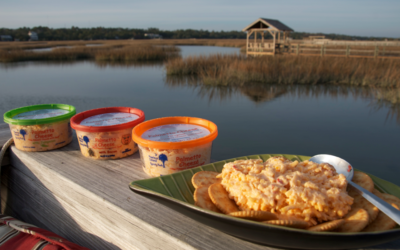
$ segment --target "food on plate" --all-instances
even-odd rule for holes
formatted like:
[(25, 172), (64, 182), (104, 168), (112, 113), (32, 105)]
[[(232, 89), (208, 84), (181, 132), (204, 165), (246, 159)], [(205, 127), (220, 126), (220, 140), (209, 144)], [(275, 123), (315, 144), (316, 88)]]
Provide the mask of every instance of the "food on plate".
[(68, 145), (72, 140), (72, 132), (70, 124), (70, 119), (76, 112), (73, 106), (62, 104), (43, 104), (19, 108), (9, 111), (4, 114), (4, 121), (10, 124), (10, 128), (16, 148), (23, 151), (44, 151), (56, 149)]
[(204, 186), (209, 186), (212, 184), (221, 182), (221, 179), (215, 177), (220, 173), (209, 171), (200, 171), (193, 175), (192, 179), (192, 183), (195, 188), (198, 188)]
[(344, 218), (344, 223), (336, 230), (339, 232), (358, 232), (362, 230), (368, 225), (369, 221), (369, 216), (367, 211), (361, 208), (356, 208), (349, 212)]
[(276, 220), (278, 219), (277, 215), (269, 212), (261, 211), (239, 211), (228, 214), (234, 217), (251, 220), (260, 221)]
[[(344, 176), (338, 175), (330, 164), (318, 164), (307, 161), (301, 162), (291, 161), (283, 157), (271, 157), (265, 163), (261, 160), (240, 160), (225, 164), (221, 173), (217, 175), (215, 172), (201, 171), (192, 176), (192, 182), (196, 189), (195, 194), (200, 190), (204, 193), (208, 188), (209, 198), (222, 213), (238, 218), (246, 219), (276, 225), (299, 228), (303, 228), (310, 231), (319, 232), (327, 231), (336, 232), (365, 232), (387, 230), (395, 227), (396, 223), (380, 211), (357, 192), (352, 193), (353, 198), (347, 194), (346, 189), (347, 183)], [(400, 199), (390, 194), (382, 194), (373, 187), (372, 192), (398, 209), (400, 205)], [(372, 179), (367, 175), (361, 172), (355, 171), (356, 183), (370, 189)], [(311, 217), (304, 216), (312, 209), (317, 210), (316, 217)], [(321, 212), (327, 213), (329, 218), (322, 216)], [(339, 210), (345, 211), (341, 215), (337, 215)], [(293, 189), (298, 193), (296, 197), (293, 193)], [(300, 209), (293, 212), (287, 212), (295, 209)], [(288, 211), (287, 206), (293, 206)], [(204, 181), (207, 177), (210, 181)]]
[(218, 134), (217, 126), (210, 121), (204, 119), (191, 117), (165, 117), (147, 121), (135, 127), (132, 133), (132, 138), (139, 146), (139, 150), (141, 157), (143, 169), (148, 175), (155, 177), (170, 174), (210, 163), (211, 155), (212, 143)]
[(239, 160), (225, 164), (221, 174), (218, 176), (222, 178), (222, 186), (227, 190), (230, 198), (234, 199), (240, 210), (268, 211), (273, 213), (296, 216), (315, 225), (322, 222), (339, 219), (343, 217), (350, 211), (353, 198), (346, 193), (347, 181), (344, 175), (336, 173), (335, 169), (328, 164), (318, 164), (313, 162), (307, 161), (300, 162), (296, 161), (291, 161), (283, 157), (271, 157), (264, 163), (261, 159), (253, 160)]
[(206, 209), (216, 212), (220, 213), (221, 212), (215, 205), (211, 200), (208, 191), (208, 186), (204, 186), (197, 188), (194, 193), (194, 195), (195, 205), (200, 207)]
[(230, 213), (239, 211), (239, 210), (237, 206), (234, 201), (230, 199), (227, 192), (221, 184), (217, 183), (210, 185), (208, 190), (209, 194), (210, 197), (212, 201), (217, 207), (221, 211), (226, 214), (230, 214)]
[(82, 154), (86, 157), (94, 159), (99, 159), (103, 160), (110, 159), (117, 159), (129, 156), (138, 151), (137, 144), (132, 139), (132, 129), (138, 124), (144, 121), (145, 117), (143, 111), (134, 108), (124, 107), (109, 107), (90, 110), (80, 113), (71, 118), (71, 122), (72, 128), (75, 129)]
[(268, 221), (264, 221), (263, 223), (269, 224), (282, 226), (294, 228), (298, 228), (303, 229), (307, 227), (308, 227), (309, 224), (305, 221), (295, 220), (270, 220)]
[(343, 219), (338, 219), (340, 220), (335, 220), (327, 222), (322, 223), (311, 227), (307, 228), (307, 230), (317, 232), (332, 231), (336, 229), (342, 225), (344, 224), (345, 220)]

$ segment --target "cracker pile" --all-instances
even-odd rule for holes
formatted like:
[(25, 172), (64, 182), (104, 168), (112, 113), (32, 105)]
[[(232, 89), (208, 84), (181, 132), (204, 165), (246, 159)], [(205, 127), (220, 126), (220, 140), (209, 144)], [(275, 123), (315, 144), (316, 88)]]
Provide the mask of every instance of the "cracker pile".
[[(351, 188), (346, 192), (347, 182), (343, 175), (338, 175), (332, 166), (328, 164), (317, 164), (306, 161), (300, 163), (296, 161), (294, 162), (282, 157), (273, 157), (264, 163), (260, 160), (241, 160), (226, 164), (221, 174), (209, 171), (202, 171), (195, 174), (192, 178), (193, 185), (196, 189), (194, 195), (195, 205), (215, 212), (222, 213), (235, 217), (276, 225), (305, 229), (312, 231), (361, 232), (366, 232), (388, 230), (395, 227), (396, 223), (359, 195), (357, 190)], [(381, 193), (375, 189), (372, 179), (366, 174), (355, 171), (353, 181), (359, 185), (372, 192), (399, 210), (400, 204), (400, 199), (392, 195)], [(305, 171), (309, 175), (302, 175)]]

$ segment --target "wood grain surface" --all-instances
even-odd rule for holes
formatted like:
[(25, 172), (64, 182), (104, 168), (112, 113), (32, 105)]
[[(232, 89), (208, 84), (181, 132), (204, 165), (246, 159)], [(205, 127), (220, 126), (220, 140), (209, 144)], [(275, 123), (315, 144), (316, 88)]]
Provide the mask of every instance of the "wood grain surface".
[(0, 149), (4, 143), (9, 139), (11, 138), (11, 133), (9, 127), (9, 125), (5, 123), (0, 123)]
[[(44, 152), (23, 152), (11, 146), (11, 165), (3, 167), (1, 194), (3, 212), (27, 222), (52, 231), (74, 242), (91, 249), (227, 249), (275, 249), (259, 245), (233, 237), (194, 220), (182, 213), (176, 211), (170, 207), (135, 193), (129, 189), (129, 182), (149, 177), (143, 172), (138, 152), (124, 159), (103, 161), (85, 158), (81, 153), (75, 135), (72, 143), (60, 149)], [(383, 245), (366, 249), (400, 249), (400, 240)]]
[[(0, 149), (2, 148), (3, 144), (7, 142), (11, 137), (11, 133), (9, 127), (9, 125), (5, 123), (0, 123)], [(4, 157), (3, 161), (0, 163), (0, 167), (3, 166), (7, 165), (11, 162), (9, 160), (9, 156), (7, 153)]]

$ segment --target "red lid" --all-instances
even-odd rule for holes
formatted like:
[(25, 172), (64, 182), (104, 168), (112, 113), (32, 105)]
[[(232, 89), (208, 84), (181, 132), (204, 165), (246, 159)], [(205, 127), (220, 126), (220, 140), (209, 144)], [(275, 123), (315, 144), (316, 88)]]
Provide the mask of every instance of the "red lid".
[[(140, 110), (135, 108), (123, 107), (108, 107), (106, 108), (102, 108), (94, 109), (82, 112), (77, 114), (71, 118), (71, 127), (76, 130), (80, 131), (89, 132), (105, 132), (121, 130), (129, 128), (132, 128), (145, 120), (144, 112)], [(126, 112), (126, 115), (122, 114)]]

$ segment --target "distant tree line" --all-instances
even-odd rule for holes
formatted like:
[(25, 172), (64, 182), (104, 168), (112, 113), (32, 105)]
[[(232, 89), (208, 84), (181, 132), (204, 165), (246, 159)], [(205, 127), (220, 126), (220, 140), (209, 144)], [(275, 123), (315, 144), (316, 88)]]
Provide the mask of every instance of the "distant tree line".
[[(165, 39), (188, 39), (192, 38), (201, 39), (246, 39), (246, 33), (241, 31), (215, 31), (187, 29), (174, 30), (170, 31), (166, 30), (160, 30), (157, 28), (139, 29), (121, 28), (106, 28), (102, 27), (90, 28), (81, 28), (72, 26), (71, 28), (59, 28), (55, 29), (42, 26), (36, 27), (23, 27), (15, 29), (0, 28), (0, 35), (11, 35), (14, 40), (27, 41), (29, 40), (28, 32), (33, 31), (37, 33), (40, 41), (79, 40), (91, 40), (114, 39), (148, 39), (145, 35), (146, 33), (159, 34)], [(383, 39), (393, 40), (393, 38), (377, 37), (370, 37), (354, 36), (335, 34), (312, 33), (300, 32), (291, 32), (290, 37), (294, 39), (302, 39), (311, 35), (323, 35), (327, 38), (335, 40), (385, 40)]]

